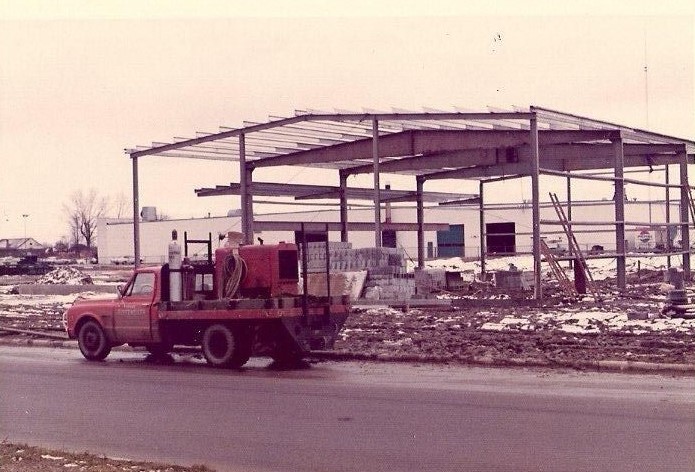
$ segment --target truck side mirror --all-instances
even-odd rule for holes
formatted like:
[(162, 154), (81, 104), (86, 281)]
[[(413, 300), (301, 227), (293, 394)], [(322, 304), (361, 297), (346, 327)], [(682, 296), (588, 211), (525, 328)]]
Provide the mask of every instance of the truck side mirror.
[(120, 297), (123, 297), (124, 293), (123, 295), (124, 286), (122, 285), (118, 285), (117, 288), (118, 293)]

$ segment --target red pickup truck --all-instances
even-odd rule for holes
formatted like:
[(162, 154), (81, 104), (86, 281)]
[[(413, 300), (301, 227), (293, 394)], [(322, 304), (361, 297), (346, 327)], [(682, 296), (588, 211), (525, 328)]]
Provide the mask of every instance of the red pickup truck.
[(331, 296), (315, 297), (298, 293), (298, 250), (294, 244), (281, 243), (277, 245), (248, 246), (216, 249), (214, 263), (185, 264), (179, 269), (171, 269), (168, 265), (137, 268), (126, 285), (120, 288), (118, 298), (107, 300), (78, 299), (63, 315), (68, 336), (77, 340), (82, 353), (88, 360), (103, 360), (114, 346), (125, 344), (144, 347), (154, 354), (163, 354), (171, 351), (175, 345), (200, 346), (208, 363), (217, 367), (240, 367), (253, 355), (269, 356), (280, 362), (294, 362), (313, 350), (331, 348), (349, 313), (349, 302), (346, 296)]

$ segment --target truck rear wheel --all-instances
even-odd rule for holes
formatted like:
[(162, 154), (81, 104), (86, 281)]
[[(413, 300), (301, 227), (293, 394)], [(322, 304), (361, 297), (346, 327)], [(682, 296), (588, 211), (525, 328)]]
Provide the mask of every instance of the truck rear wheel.
[(78, 339), (78, 344), (81, 352), (86, 359), (93, 361), (100, 361), (106, 358), (111, 351), (111, 347), (104, 331), (100, 325), (95, 321), (90, 320), (84, 323), (79, 330)]
[(238, 368), (244, 365), (248, 360), (251, 354), (250, 343), (246, 342), (240, 335), (239, 331), (234, 331), (227, 326), (222, 324), (215, 324), (208, 327), (203, 334), (202, 345), (203, 353), (207, 362), (214, 367), (221, 367)]

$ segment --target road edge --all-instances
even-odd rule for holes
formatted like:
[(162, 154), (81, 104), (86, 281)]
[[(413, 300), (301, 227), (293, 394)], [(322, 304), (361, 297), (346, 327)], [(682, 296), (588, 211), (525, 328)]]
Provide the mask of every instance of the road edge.
[[(606, 371), (615, 372), (676, 374), (687, 375), (695, 375), (695, 365), (667, 363), (654, 363), (639, 361), (619, 361), (609, 360), (587, 361), (568, 361), (556, 359), (546, 359), (500, 358), (488, 356), (457, 357), (445, 356), (375, 354), (358, 354), (345, 351), (314, 351), (307, 357), (321, 360), (411, 363), (446, 364), (454, 363), (464, 365), (502, 368), (511, 367), (534, 368), (566, 368), (578, 370)], [(77, 342), (73, 340), (39, 339), (0, 339), (0, 345), (19, 347), (47, 347), (67, 349), (78, 349)], [(118, 346), (114, 350), (132, 352), (136, 350), (128, 346)]]

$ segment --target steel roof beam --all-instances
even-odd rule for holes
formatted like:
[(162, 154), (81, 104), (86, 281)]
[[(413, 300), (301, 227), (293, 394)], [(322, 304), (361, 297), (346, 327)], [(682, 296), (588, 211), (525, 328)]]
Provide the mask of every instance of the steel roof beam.
[[(476, 165), (488, 165), (505, 163), (508, 159), (507, 148), (497, 148), (495, 149), (471, 149), (396, 159), (381, 164), (380, 168), (381, 172), (398, 172), (422, 170), (426, 168), (466, 167)], [(554, 159), (571, 159), (605, 157), (612, 157), (612, 146), (608, 144), (593, 144), (584, 143), (576, 144), (542, 145), (541, 150), (541, 159), (547, 158)], [(660, 144), (626, 144), (625, 149), (625, 155), (645, 155), (657, 153), (671, 153), (682, 149), (682, 145)], [(347, 172), (353, 175), (371, 173), (372, 165), (363, 165), (349, 168)], [(524, 148), (519, 159), (530, 159), (528, 149)]]
[(279, 136), (279, 139), (286, 139), (291, 142), (293, 139), (314, 140), (322, 145), (332, 145), (350, 141), (350, 139), (344, 138), (332, 133), (331, 137), (326, 136), (331, 133), (310, 132), (313, 134), (308, 133), (296, 128), (292, 124), (281, 128), (270, 130), (261, 131), (265, 135)]
[[(474, 179), (517, 174), (525, 176), (530, 174), (530, 160), (526, 157), (518, 163), (503, 163), (469, 167), (424, 174), (420, 175), (427, 180), (452, 179)], [(612, 157), (596, 157), (583, 159), (568, 160), (553, 158), (545, 158), (541, 160), (544, 169), (554, 171), (575, 171), (613, 168), (614, 163)], [(624, 156), (624, 167), (646, 167), (650, 164), (654, 166), (677, 163), (678, 157), (669, 155), (652, 155), (648, 162), (643, 155)]]
[(515, 112), (498, 113), (476, 112), (459, 112), (437, 113), (415, 112), (410, 112), (406, 113), (360, 113), (299, 115), (297, 116), (306, 117), (311, 121), (362, 121), (366, 122), (375, 119), (379, 121), (401, 121), (424, 120), (480, 120), (485, 121), (508, 120), (529, 120), (536, 115), (531, 112), (523, 112), (519, 113)]
[[(269, 182), (254, 182), (254, 196), (283, 197), (293, 197), (299, 200), (339, 198), (340, 187), (308, 184), (280, 184)], [(199, 197), (208, 196), (239, 195), (241, 191), (241, 183), (231, 183), (227, 185), (219, 185), (213, 188), (204, 188), (196, 189), (195, 192)], [(423, 194), (424, 201), (435, 202), (457, 199), (468, 198), (470, 194), (465, 194), (441, 192), (427, 192)], [(373, 189), (360, 187), (346, 187), (346, 196), (351, 199), (364, 200), (370, 200), (373, 196)], [(399, 199), (406, 201), (413, 195), (413, 191), (393, 189), (382, 189), (383, 198), (394, 202)]]
[(459, 179), (474, 179), (490, 177), (497, 177), (507, 175), (529, 175), (531, 170), (530, 162), (517, 163), (478, 166), (442, 171), (420, 175), (426, 180)]
[[(302, 223), (291, 221), (257, 221), (254, 222), (254, 228), (260, 231), (297, 231), (301, 229)], [(305, 231), (317, 231), (321, 232), (325, 231), (327, 226), (329, 231), (341, 231), (341, 222), (307, 222), (303, 223)], [(407, 231), (417, 231), (417, 224), (413, 223), (382, 223), (382, 230)], [(347, 222), (347, 227), (349, 231), (362, 232), (374, 232), (374, 223), (360, 222)], [(449, 229), (449, 224), (445, 223), (425, 223), (423, 228), (427, 231), (445, 231)]]
[[(422, 170), (426, 168), (457, 168), (475, 165), (492, 164), (497, 162), (498, 149), (466, 149), (461, 150), (418, 156), (414, 156), (391, 160), (383, 163), (379, 166), (382, 173), (393, 173)], [(364, 174), (372, 172), (372, 165), (363, 165), (349, 168), (345, 171), (352, 175)]]
[[(421, 154), (429, 154), (466, 149), (505, 147), (523, 144), (528, 138), (528, 133), (521, 131), (485, 131), (451, 130), (413, 130), (383, 135), (379, 138), (379, 157), (414, 156)], [(289, 154), (266, 160), (254, 162), (256, 167), (262, 167), (278, 165), (296, 165), (332, 162), (347, 161), (369, 157), (372, 153), (372, 146), (371, 139), (364, 139), (318, 149)]]
[(622, 130), (624, 139), (631, 139), (646, 142), (652, 140), (675, 144), (685, 144), (688, 153), (695, 153), (695, 142), (691, 140), (666, 135), (650, 131), (626, 126), (614, 123), (562, 112), (542, 107), (531, 106), (530, 111), (538, 113), (539, 119), (556, 121), (594, 128), (606, 129), (608, 128)]
[(197, 155), (188, 153), (184, 151), (179, 152), (175, 151), (166, 151), (161, 153), (157, 154), (157, 156), (162, 157), (185, 158), (204, 160), (231, 161), (237, 160), (239, 155), (214, 156), (216, 155)]
[[(412, 130), (379, 136), (379, 157), (415, 156), (467, 149), (496, 148), (517, 146), (528, 143), (529, 133), (523, 130), (494, 130), (488, 131), (466, 130)], [(346, 161), (369, 157), (371, 153), (371, 139), (362, 139), (318, 149), (287, 154), (270, 159), (254, 162), (255, 167), (262, 167), (278, 165), (309, 165), (319, 163)], [(538, 132), (541, 145), (615, 139), (620, 138), (620, 131), (610, 130), (591, 130), (587, 131), (575, 130), (546, 130)]]
[(130, 152), (130, 157), (139, 157), (149, 155), (157, 154), (165, 151), (179, 149), (186, 146), (205, 143), (221, 139), (237, 136), (243, 133), (255, 132), (299, 122), (307, 120), (306, 117), (297, 116), (276, 122), (264, 123), (242, 129), (235, 129), (219, 133), (203, 136), (178, 143), (169, 144), (164, 146), (160, 146), (141, 151)]
[(369, 135), (361, 133), (349, 132), (343, 129), (318, 125), (311, 123), (299, 123), (301, 124), (289, 125), (271, 131), (279, 133), (285, 132), (289, 134), (312, 137), (318, 139), (327, 139), (332, 140), (335, 142), (348, 142), (357, 139), (361, 139)]
[[(371, 134), (371, 119), (364, 122), (360, 121), (352, 122), (317, 123), (313, 123), (317, 125), (334, 127), (337, 129), (344, 129), (348, 131), (357, 131), (362, 132), (367, 131), (367, 134)], [(303, 110), (295, 110), (295, 113), (301, 116), (314, 116), (331, 114), (320, 110), (306, 109), (307, 113), (303, 113)], [(387, 124), (382, 128), (394, 132), (402, 131), (402, 128), (392, 124)], [(342, 113), (355, 115), (356, 113), (352, 111), (335, 110), (336, 113)]]

